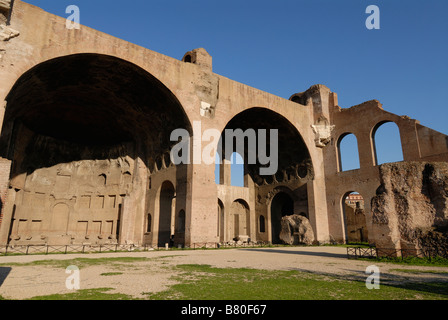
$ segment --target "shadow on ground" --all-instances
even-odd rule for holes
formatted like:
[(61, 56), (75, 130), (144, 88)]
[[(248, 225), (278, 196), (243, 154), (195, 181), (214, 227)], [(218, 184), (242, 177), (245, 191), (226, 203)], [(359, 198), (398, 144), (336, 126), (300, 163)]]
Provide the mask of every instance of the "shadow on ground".
[(5, 280), (8, 276), (12, 269), (11, 267), (0, 267), (0, 286), (2, 285)]
[[(443, 296), (448, 299), (448, 274), (416, 274), (406, 274), (404, 275), (399, 273), (383, 272), (380, 271), (380, 286), (385, 286), (411, 290), (435, 294)], [(361, 270), (354, 270), (344, 269), (348, 273), (344, 274), (315, 271), (297, 268), (290, 268), (290, 270), (300, 271), (305, 273), (331, 277), (334, 279), (345, 281), (353, 281), (362, 283), (366, 283), (366, 281), (371, 274)], [(327, 252), (308, 251), (296, 250), (283, 250), (279, 248), (273, 249), (256, 248), (252, 249), (241, 249), (261, 252), (287, 254), (311, 256), (334, 258), (347, 260), (347, 255)]]
[(251, 252), (255, 251), (260, 252), (274, 253), (289, 254), (299, 255), (316, 256), (323, 257), (338, 258), (347, 259), (347, 255), (346, 254), (342, 254), (326, 252), (300, 251), (296, 251), (277, 249), (252, 248), (250, 249), (240, 249), (243, 250), (250, 250)]
[[(448, 299), (448, 275), (442, 274), (438, 274), (437, 276), (425, 275), (420, 274), (419, 276), (413, 275), (404, 275), (387, 272), (380, 272), (379, 279), (380, 287), (383, 286), (399, 288), (440, 295)], [(343, 281), (353, 281), (365, 284), (371, 274), (363, 271), (345, 269), (348, 274), (339, 274), (328, 272), (313, 271), (297, 268), (291, 268), (289, 269), (310, 274), (332, 277), (331, 278)]]

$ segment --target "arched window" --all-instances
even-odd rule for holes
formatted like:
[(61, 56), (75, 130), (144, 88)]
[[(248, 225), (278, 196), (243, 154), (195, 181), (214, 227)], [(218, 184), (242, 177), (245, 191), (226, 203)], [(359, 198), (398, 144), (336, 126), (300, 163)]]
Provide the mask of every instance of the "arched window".
[(374, 127), (372, 134), (372, 139), (374, 147), (375, 153), (375, 164), (378, 165), (386, 163), (403, 161), (403, 155), (401, 142), (399, 129), (397, 125), (393, 122), (383, 122)]
[(100, 174), (98, 177), (98, 185), (101, 186), (102, 186), (106, 185), (107, 179), (107, 178), (106, 174)]
[(132, 182), (132, 176), (130, 172), (128, 171), (127, 171), (123, 173), (123, 184), (126, 185), (131, 184)]
[(186, 55), (184, 59), (184, 62), (188, 63), (192, 63), (192, 59), (191, 55)]
[(239, 153), (235, 152), (231, 155), (231, 184), (232, 186), (243, 187), (245, 186), (244, 179), (244, 162), (242, 157)]
[(265, 228), (265, 217), (261, 215), (259, 218), (259, 231), (260, 233), (264, 233), (266, 229)]
[(359, 169), (360, 167), (358, 147), (357, 140), (355, 135), (350, 133), (342, 135), (339, 139), (337, 147), (338, 147), (339, 159), (339, 171), (345, 171)]

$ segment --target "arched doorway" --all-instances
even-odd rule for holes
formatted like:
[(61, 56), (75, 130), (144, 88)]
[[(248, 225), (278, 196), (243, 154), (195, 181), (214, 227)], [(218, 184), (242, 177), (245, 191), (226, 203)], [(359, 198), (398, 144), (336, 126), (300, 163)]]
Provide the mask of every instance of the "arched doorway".
[[(46, 61), (32, 68), (20, 77), (9, 93), (0, 138), (0, 157), (13, 161), (9, 184), (17, 193), (15, 206), (17, 219), (27, 219), (30, 212), (41, 219), (41, 234), (29, 240), (34, 241), (53, 232), (51, 204), (63, 200), (71, 199), (67, 244), (85, 242), (86, 230), (96, 230), (100, 220), (107, 225), (107, 234), (99, 234), (89, 239), (92, 244), (111, 243), (117, 242), (118, 235), (108, 233), (123, 232), (120, 236), (121, 242), (136, 241), (141, 237), (133, 232), (136, 216), (145, 217), (145, 207), (136, 205), (144, 200), (146, 187), (142, 185), (149, 173), (142, 170), (136, 172), (135, 168), (144, 166), (152, 168), (156, 158), (177, 143), (170, 140), (171, 131), (180, 128), (192, 132), (187, 115), (178, 100), (168, 88), (145, 70), (127, 61), (115, 57), (98, 54), (75, 54)], [(139, 219), (141, 225), (135, 228), (144, 233), (144, 219)], [(31, 231), (31, 224), (27, 224), (24, 233), (28, 235)]]
[(161, 186), (159, 202), (159, 206), (160, 210), (159, 215), (158, 241), (158, 246), (163, 247), (172, 240), (171, 223), (172, 214), (173, 210), (173, 201), (175, 194), (175, 189), (172, 183), (166, 180)]
[(284, 216), (294, 215), (294, 202), (290, 195), (284, 192), (279, 192), (273, 197), (271, 205), (271, 224), (272, 244), (278, 244), (282, 243), (280, 239), (281, 225), (281, 221)]
[[(254, 107), (239, 113), (228, 122), (222, 133), (219, 145), (223, 150), (217, 150), (221, 161), (221, 166), (226, 170), (231, 170), (230, 166), (224, 165), (225, 161), (231, 164), (235, 154), (238, 154), (239, 167), (234, 166), (233, 171), (237, 171), (240, 180), (245, 180), (238, 185), (248, 187), (247, 179), (251, 179), (258, 187), (264, 184), (270, 184), (274, 182), (293, 183), (298, 180), (313, 179), (313, 171), (311, 159), (308, 149), (301, 135), (292, 123), (282, 115), (266, 108)], [(234, 184), (230, 181), (226, 181), (228, 185)]]
[(230, 209), (229, 225), (231, 237), (235, 240), (247, 241), (250, 237), (250, 213), (249, 206), (246, 201), (239, 199), (233, 202)]
[(345, 241), (348, 243), (368, 243), (368, 233), (366, 221), (366, 214), (364, 208), (364, 203), (365, 201), (361, 194), (357, 192), (347, 192), (342, 198), (342, 202), (341, 204), (342, 208), (345, 231)]
[[(295, 125), (283, 115), (264, 107), (254, 107), (245, 110), (233, 117), (226, 125), (222, 132), (217, 152), (221, 160), (220, 171), (220, 181), (222, 185), (229, 186), (233, 185), (231, 179), (232, 167), (231, 169), (232, 156), (236, 153), (240, 155), (243, 161), (239, 172), (240, 180), (244, 179), (244, 187), (249, 189), (256, 199), (270, 199), (281, 190), (289, 190), (295, 202), (293, 206), (285, 203), (285, 208), (289, 208), (288, 214), (293, 214), (294, 205), (297, 212), (302, 212), (310, 219), (307, 184), (314, 179), (314, 170), (310, 154), (306, 143)], [(281, 195), (274, 203), (274, 218), (271, 222), (271, 202), (265, 201), (258, 201), (254, 207), (253, 218), (253, 240), (272, 241), (271, 235), (274, 227), (273, 242), (279, 243), (281, 212), (277, 213), (277, 201), (282, 202)], [(231, 212), (226, 207), (226, 229), (231, 230), (236, 230)], [(265, 232), (261, 232), (263, 224), (259, 219), (260, 215), (265, 217)], [(235, 235), (230, 230), (227, 234), (230, 240)]]

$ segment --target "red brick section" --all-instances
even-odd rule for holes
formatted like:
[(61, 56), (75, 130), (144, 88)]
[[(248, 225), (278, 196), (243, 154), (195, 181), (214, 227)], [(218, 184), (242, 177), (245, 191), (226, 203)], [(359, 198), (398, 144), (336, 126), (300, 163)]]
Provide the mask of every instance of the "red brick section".
[(5, 202), (8, 189), (9, 181), (10, 177), (11, 161), (3, 158), (0, 158), (0, 199), (1, 203), (0, 218), (0, 227), (2, 222), (3, 214), (3, 210)]

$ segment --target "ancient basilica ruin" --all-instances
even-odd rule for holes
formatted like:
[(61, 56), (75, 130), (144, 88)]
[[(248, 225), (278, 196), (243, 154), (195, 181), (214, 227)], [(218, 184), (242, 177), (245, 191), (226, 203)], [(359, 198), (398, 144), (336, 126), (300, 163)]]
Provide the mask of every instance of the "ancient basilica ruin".
[[(387, 248), (417, 248), (420, 240), (435, 232), (444, 235), (448, 226), (448, 137), (420, 124), (416, 120), (386, 112), (379, 101), (373, 100), (348, 108), (339, 107), (337, 94), (323, 85), (315, 85), (286, 99), (253, 88), (213, 73), (212, 57), (202, 48), (189, 51), (180, 59), (175, 59), (86, 27), (71, 30), (66, 28), (66, 20), (21, 1), (0, 0), (0, 96), (2, 103), (0, 122), (0, 186), (1, 206), (0, 244), (109, 244), (163, 245), (171, 241), (175, 246), (202, 242), (257, 241), (280, 243), (285, 226), (280, 222), (288, 218), (290, 242), (323, 243), (348, 241), (351, 236), (351, 223), (361, 224), (359, 240)], [(278, 169), (275, 175), (259, 175), (260, 163), (244, 164), (244, 187), (231, 186), (230, 160), (223, 157), (219, 172), (220, 184), (215, 184), (215, 164), (200, 163), (174, 165), (169, 154), (175, 144), (169, 137), (178, 128), (200, 135), (208, 129), (278, 129)], [(376, 130), (387, 121), (396, 124), (399, 130), (404, 161), (378, 166), (374, 139)], [(343, 171), (341, 166), (340, 143), (348, 133), (355, 135), (358, 143), (360, 169)], [(345, 197), (355, 191), (363, 198), (363, 208), (346, 206)], [(200, 132), (194, 132), (194, 122), (201, 123)]]

